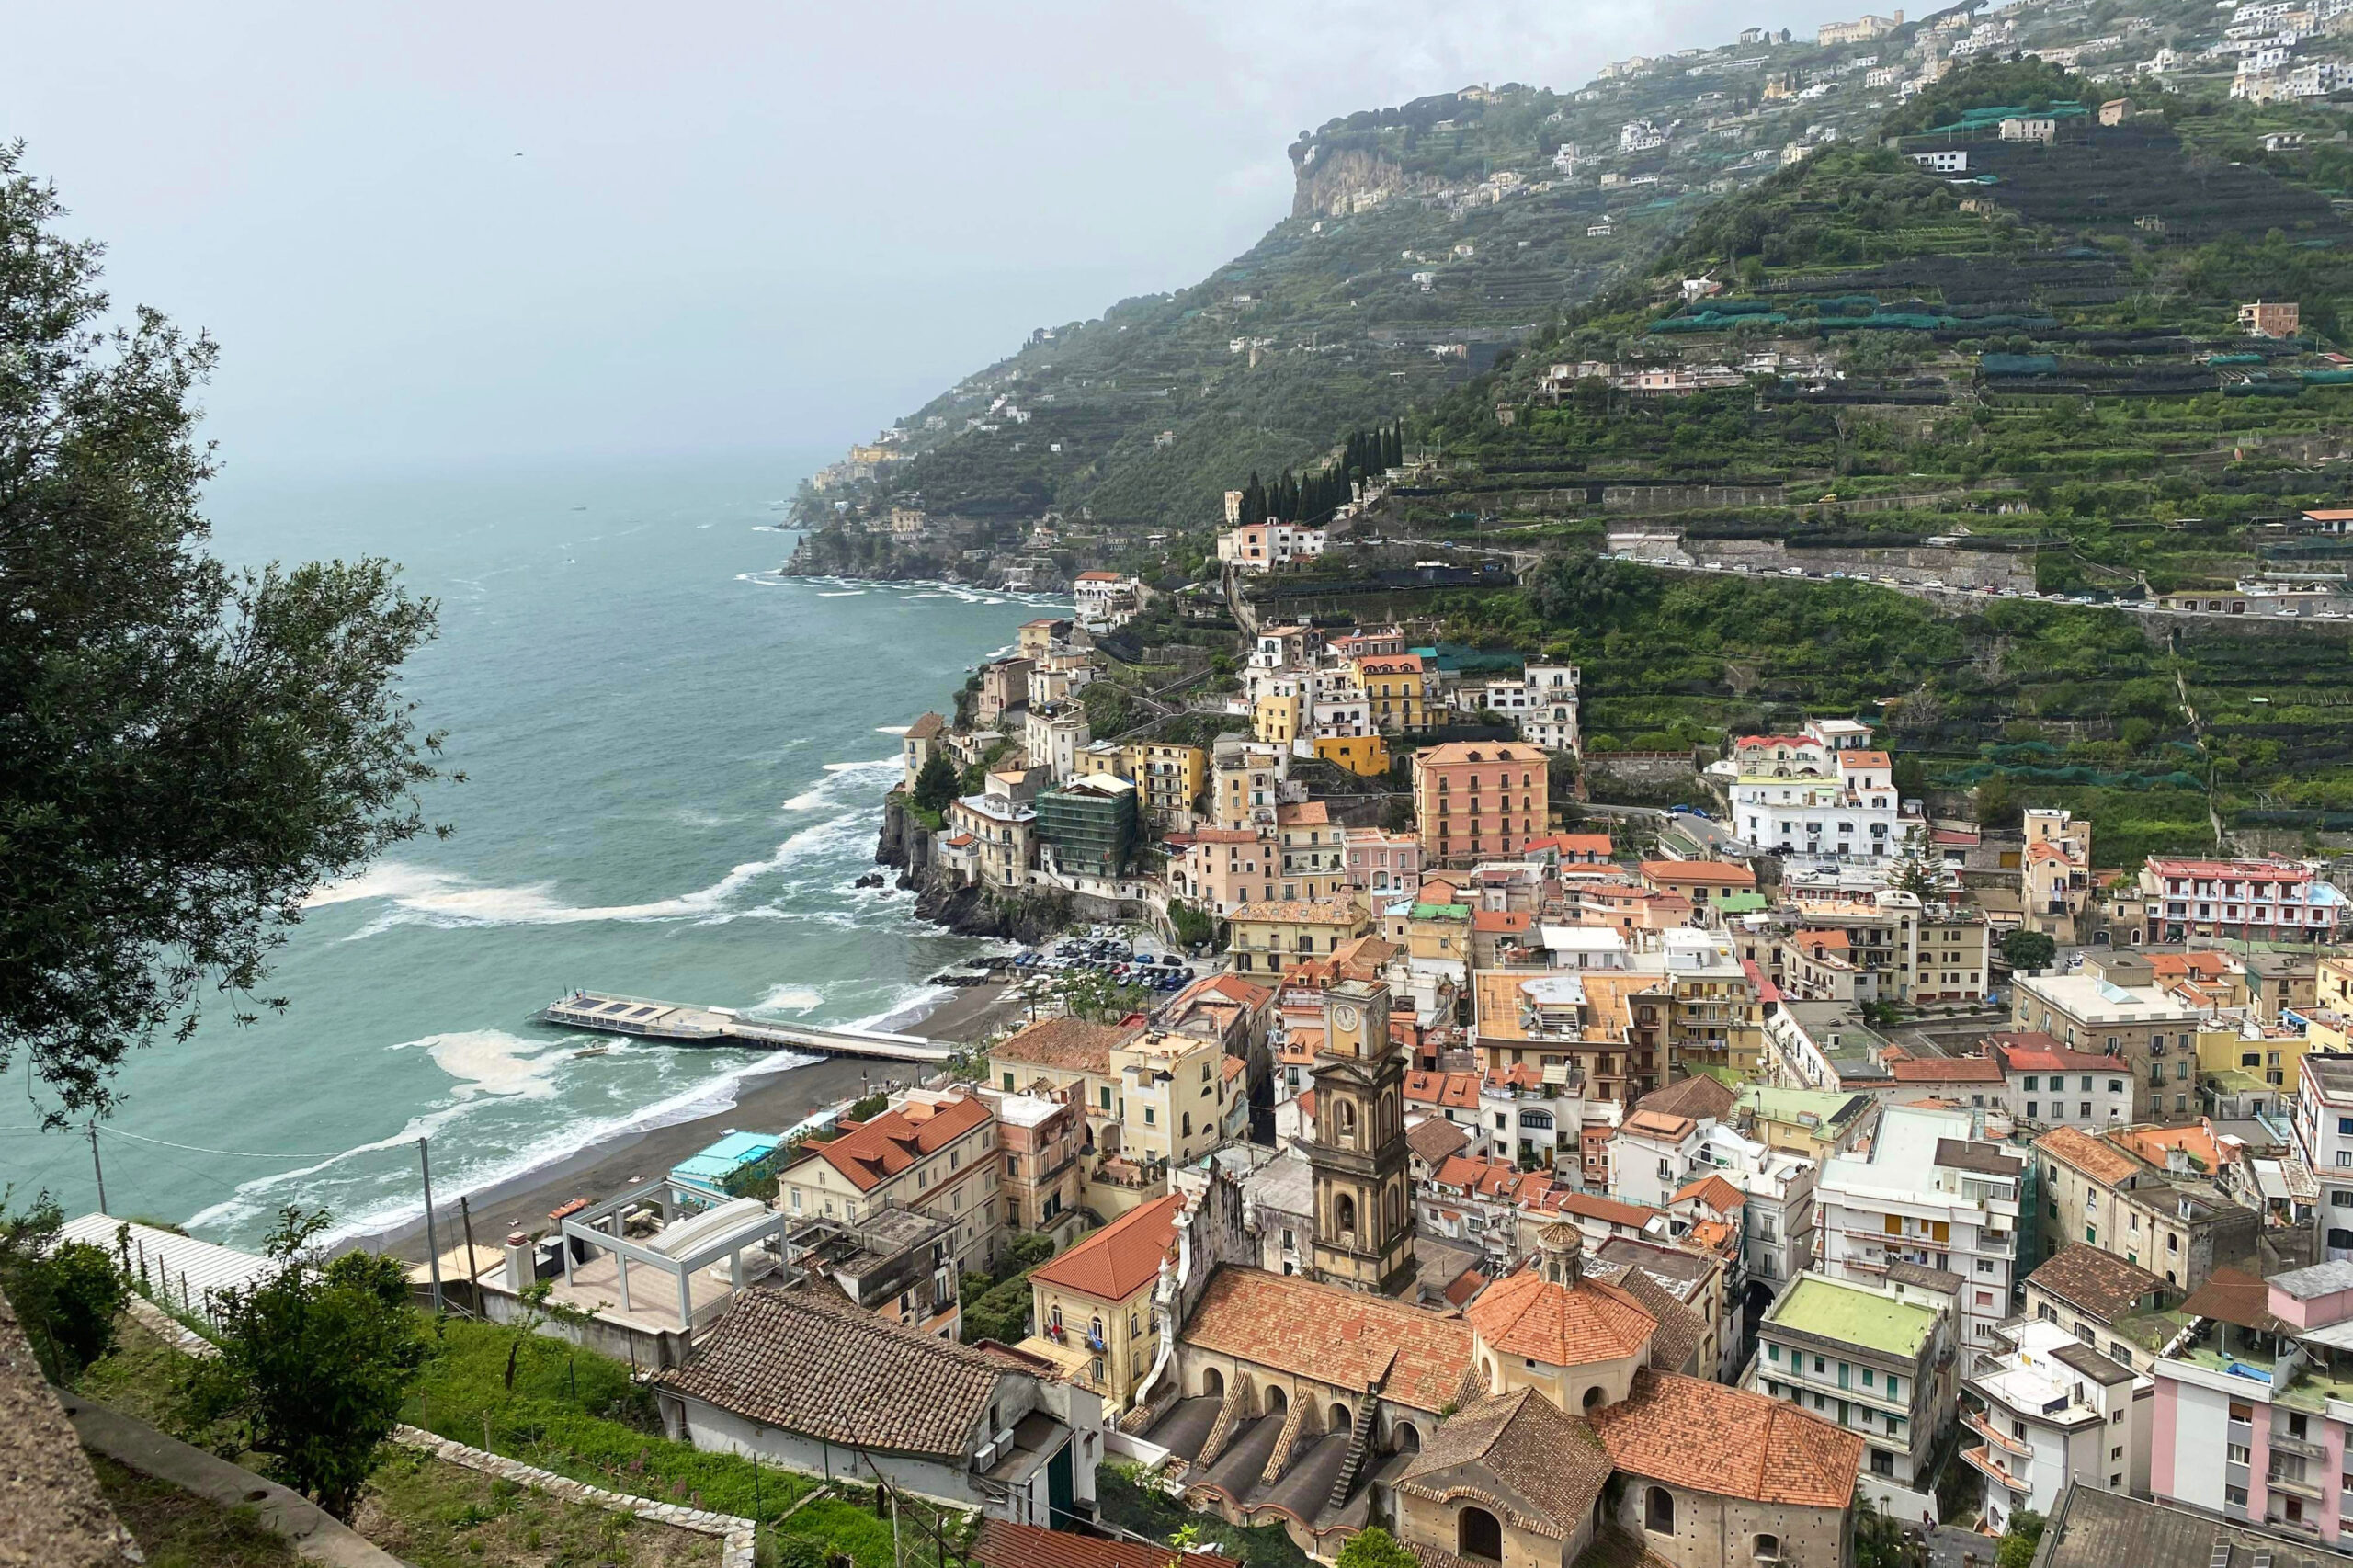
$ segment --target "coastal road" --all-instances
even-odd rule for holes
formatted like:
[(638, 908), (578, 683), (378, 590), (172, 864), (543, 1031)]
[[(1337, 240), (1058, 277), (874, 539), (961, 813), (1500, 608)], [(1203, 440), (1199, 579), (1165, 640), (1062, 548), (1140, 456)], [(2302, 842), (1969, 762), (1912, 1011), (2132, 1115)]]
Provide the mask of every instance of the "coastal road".
[(2002, 593), (1948, 585), (1935, 586), (1926, 575), (1900, 577), (1885, 573), (1865, 578), (1850, 574), (1836, 578), (1809, 571), (1793, 577), (1790, 570), (1741, 572), (1733, 567), (1677, 561), (1667, 558), (1612, 554), (1602, 559), (1659, 571), (1766, 581), (1853, 582), (1888, 588), (1935, 603), (1949, 610), (1970, 608), (2005, 600), (2075, 605), (2079, 608), (2109, 608), (2163, 621), (2231, 623), (2291, 621), (2353, 633), (2353, 613), (2323, 617), (2234, 614), (2217, 611), (2170, 609), (2144, 601), (2088, 601), (2059, 594)]

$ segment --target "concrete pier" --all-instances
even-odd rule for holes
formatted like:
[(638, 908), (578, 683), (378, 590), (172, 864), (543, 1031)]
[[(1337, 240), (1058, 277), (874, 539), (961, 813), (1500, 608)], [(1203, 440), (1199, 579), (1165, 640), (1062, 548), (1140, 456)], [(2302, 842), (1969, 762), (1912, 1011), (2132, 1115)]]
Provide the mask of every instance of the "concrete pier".
[(571, 993), (539, 1011), (538, 1020), (554, 1026), (694, 1045), (791, 1050), (917, 1063), (944, 1063), (955, 1049), (949, 1044), (915, 1035), (745, 1020), (732, 1009), (694, 1006), (585, 990)]

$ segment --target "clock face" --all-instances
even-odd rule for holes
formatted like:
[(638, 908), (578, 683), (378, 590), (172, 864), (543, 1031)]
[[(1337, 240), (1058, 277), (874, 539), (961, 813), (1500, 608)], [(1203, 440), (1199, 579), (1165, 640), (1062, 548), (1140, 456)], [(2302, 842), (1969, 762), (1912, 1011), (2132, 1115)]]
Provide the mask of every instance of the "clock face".
[(1335, 1005), (1333, 1017), (1335, 1025), (1338, 1029), (1352, 1030), (1358, 1028), (1360, 1022), (1360, 1016), (1357, 1007), (1347, 1004)]

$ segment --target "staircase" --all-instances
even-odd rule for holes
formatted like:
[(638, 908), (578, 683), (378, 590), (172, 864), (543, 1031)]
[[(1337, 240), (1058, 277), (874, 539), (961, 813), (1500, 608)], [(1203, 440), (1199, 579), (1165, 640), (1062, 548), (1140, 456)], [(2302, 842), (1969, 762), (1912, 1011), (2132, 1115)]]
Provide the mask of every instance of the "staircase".
[(1312, 1401), (1304, 1395), (1290, 1402), (1283, 1427), (1260, 1475), (1261, 1483), (1272, 1486), (1289, 1465), (1292, 1451), (1306, 1423)]
[(1236, 1425), (1243, 1419), (1242, 1409), (1246, 1398), (1246, 1383), (1238, 1375), (1228, 1386), (1217, 1416), (1194, 1462), (1194, 1471), (1205, 1472), (1219, 1456), (1232, 1437)]
[(1327, 1498), (1327, 1507), (1335, 1512), (1345, 1506), (1372, 1449), (1378, 1425), (1378, 1391), (1367, 1391), (1353, 1426), (1349, 1446)]

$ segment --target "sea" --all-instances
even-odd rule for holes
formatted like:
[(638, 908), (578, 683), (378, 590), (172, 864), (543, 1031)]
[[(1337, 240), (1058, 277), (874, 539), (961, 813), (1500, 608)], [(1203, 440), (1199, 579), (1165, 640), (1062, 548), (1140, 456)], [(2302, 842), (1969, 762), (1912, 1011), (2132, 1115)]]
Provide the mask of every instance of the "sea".
[(406, 687), (463, 781), (430, 789), (423, 808), (453, 832), (393, 847), (359, 875), (315, 892), (265, 988), (290, 1005), (242, 1025), (216, 993), (194, 1038), (136, 1050), (118, 1080), (124, 1102), (96, 1131), (39, 1131), (29, 1106), (0, 1109), (0, 1176), (17, 1205), (45, 1189), (72, 1215), (96, 1207), (95, 1135), (110, 1213), (158, 1217), (225, 1244), (255, 1244), (287, 1203), (330, 1211), (338, 1235), (373, 1232), (422, 1212), (417, 1138), (429, 1137), (437, 1205), (624, 1132), (724, 1110), (746, 1076), (806, 1064), (792, 1054), (676, 1049), (569, 1034), (531, 1022), (532, 1012), (574, 986), (737, 1007), (782, 1020), (871, 1024), (902, 1019), (942, 994), (926, 980), (982, 949), (912, 918), (910, 893), (853, 886), (872, 866), (882, 797), (897, 772), (897, 734), (1051, 602), (952, 586), (785, 578), (785, 502), (826, 453), (329, 478), (223, 475), (207, 496), (215, 553), (235, 564), (381, 555), (401, 563), (408, 587), (439, 601), (439, 638), (413, 661)]

